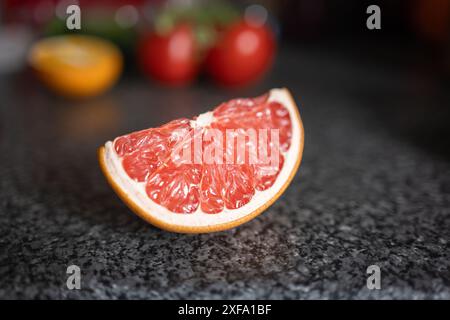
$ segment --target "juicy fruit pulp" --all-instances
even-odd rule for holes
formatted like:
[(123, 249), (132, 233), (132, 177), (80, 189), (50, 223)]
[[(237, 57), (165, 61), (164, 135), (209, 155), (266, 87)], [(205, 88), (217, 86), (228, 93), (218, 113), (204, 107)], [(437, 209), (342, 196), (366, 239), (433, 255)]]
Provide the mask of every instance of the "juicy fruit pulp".
[[(254, 99), (236, 99), (219, 105), (211, 114), (207, 114), (208, 121), (203, 121), (202, 116), (192, 119), (179, 119), (157, 128), (153, 128), (129, 134), (115, 139), (114, 148), (126, 173), (131, 179), (144, 184), (147, 196), (156, 203), (175, 213), (192, 213), (200, 209), (205, 213), (219, 213), (226, 209), (237, 209), (250, 202), (255, 192), (267, 190), (273, 185), (284, 164), (283, 154), (291, 147), (292, 125), (289, 112), (281, 103), (268, 100), (268, 94)], [(207, 135), (210, 128), (224, 132), (229, 129), (243, 130), (248, 129), (278, 129), (280, 158), (276, 167), (271, 164), (252, 164), (247, 161), (231, 163), (226, 162), (209, 164), (192, 162), (176, 164), (171, 156), (173, 149), (180, 145), (194, 143), (195, 135)], [(223, 150), (222, 154), (233, 153), (235, 145), (224, 144), (220, 141), (204, 139), (203, 145), (218, 144)], [(270, 138), (266, 144), (271, 144)]]

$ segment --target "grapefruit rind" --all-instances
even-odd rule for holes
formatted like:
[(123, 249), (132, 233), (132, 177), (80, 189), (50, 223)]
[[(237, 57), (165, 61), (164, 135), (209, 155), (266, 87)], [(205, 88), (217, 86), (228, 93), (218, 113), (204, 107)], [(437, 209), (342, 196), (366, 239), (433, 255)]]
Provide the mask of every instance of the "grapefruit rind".
[(304, 143), (304, 129), (298, 109), (288, 89), (272, 89), (269, 94), (269, 101), (277, 101), (281, 103), (288, 109), (292, 123), (292, 139), (291, 146), (284, 156), (286, 161), (273, 186), (263, 192), (255, 190), (255, 194), (250, 202), (238, 209), (225, 209), (217, 214), (209, 214), (202, 212), (200, 208), (195, 212), (190, 214), (177, 214), (154, 202), (148, 197), (145, 191), (145, 185), (132, 180), (125, 172), (113, 147), (113, 143), (109, 141), (98, 150), (100, 166), (109, 184), (130, 209), (143, 219), (155, 226), (168, 231), (180, 233), (205, 233), (223, 231), (240, 225), (256, 217), (264, 211), (279, 198), (289, 185), (298, 170), (302, 158)]

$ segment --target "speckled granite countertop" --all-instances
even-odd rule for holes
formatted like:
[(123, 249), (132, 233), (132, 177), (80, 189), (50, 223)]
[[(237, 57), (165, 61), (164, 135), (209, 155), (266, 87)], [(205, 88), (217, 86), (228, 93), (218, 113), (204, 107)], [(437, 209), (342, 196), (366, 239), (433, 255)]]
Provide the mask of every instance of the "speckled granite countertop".
[[(68, 102), (54, 97), (39, 88), (27, 74), (3, 79), (0, 83), (0, 298), (194, 298), (275, 298), (450, 298), (450, 201), (449, 108), (449, 93), (441, 82), (430, 76), (417, 80), (416, 69), (387, 67), (327, 57), (325, 53), (291, 51), (282, 53), (271, 77), (256, 88), (238, 92), (224, 92), (205, 83), (194, 88), (171, 91), (155, 87), (134, 77), (126, 78), (111, 92), (92, 101)], [(285, 194), (260, 217), (232, 231), (205, 235), (182, 235), (163, 232), (143, 222), (127, 209), (108, 186), (97, 165), (96, 148), (108, 139), (123, 133), (160, 124), (177, 117), (192, 116), (236, 95), (253, 96), (275, 86), (289, 86), (300, 106), (306, 133), (304, 159), (298, 174)], [(83, 289), (71, 291), (66, 288), (66, 267), (72, 263), (81, 267)], [(381, 267), (381, 290), (370, 291), (366, 287), (366, 267), (375, 263)]]

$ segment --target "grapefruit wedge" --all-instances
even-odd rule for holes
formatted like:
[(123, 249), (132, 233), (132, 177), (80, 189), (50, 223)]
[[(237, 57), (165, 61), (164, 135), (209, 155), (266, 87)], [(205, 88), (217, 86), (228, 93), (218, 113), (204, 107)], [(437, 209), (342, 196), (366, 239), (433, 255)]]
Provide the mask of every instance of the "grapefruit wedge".
[(131, 133), (107, 142), (98, 151), (100, 166), (110, 185), (131, 210), (148, 222), (162, 229), (182, 233), (201, 233), (221, 231), (238, 226), (254, 218), (266, 209), (284, 192), (296, 173), (301, 161), (304, 143), (304, 130), (298, 109), (288, 89), (273, 89), (258, 98), (235, 99), (221, 104), (213, 110), (190, 119), (184, 118), (172, 121), (162, 126)]

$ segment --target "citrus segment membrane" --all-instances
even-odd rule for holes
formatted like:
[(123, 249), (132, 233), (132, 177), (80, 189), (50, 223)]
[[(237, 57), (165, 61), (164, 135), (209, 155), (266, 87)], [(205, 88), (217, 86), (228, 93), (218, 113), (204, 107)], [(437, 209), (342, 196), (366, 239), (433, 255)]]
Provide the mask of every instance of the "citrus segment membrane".
[[(284, 155), (291, 145), (292, 125), (289, 112), (280, 102), (268, 101), (268, 94), (252, 99), (235, 99), (220, 105), (211, 113), (205, 114), (193, 119), (180, 119), (172, 121), (160, 127), (144, 130), (119, 137), (114, 140), (113, 146), (127, 175), (136, 182), (144, 184), (147, 196), (153, 201), (174, 213), (193, 213), (199, 209), (204, 213), (215, 214), (227, 209), (237, 209), (250, 202), (256, 191), (266, 190), (273, 185), (284, 164)], [(236, 135), (244, 134), (246, 129), (260, 130), (267, 129), (265, 137), (256, 145), (254, 140), (244, 136), (245, 140), (234, 139), (232, 143), (224, 143), (225, 138), (230, 131)], [(250, 154), (256, 150), (267, 153), (273, 152), (275, 146), (279, 161), (275, 163), (251, 163)], [(190, 161), (178, 163), (174, 161), (173, 152), (175, 148), (182, 148), (187, 145), (194, 151)], [(212, 150), (220, 150), (220, 153), (213, 155), (215, 161), (209, 163), (194, 161), (196, 156), (203, 160), (207, 151), (210, 156)], [(240, 142), (245, 144), (244, 159), (237, 152)], [(200, 134), (202, 145), (200, 153), (194, 144)], [(278, 140), (275, 145), (270, 133), (272, 129), (276, 132)], [(223, 134), (221, 139), (217, 138), (211, 133), (212, 129)], [(261, 141), (267, 145), (261, 146)]]

